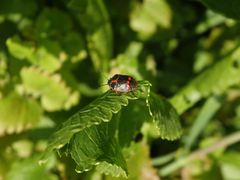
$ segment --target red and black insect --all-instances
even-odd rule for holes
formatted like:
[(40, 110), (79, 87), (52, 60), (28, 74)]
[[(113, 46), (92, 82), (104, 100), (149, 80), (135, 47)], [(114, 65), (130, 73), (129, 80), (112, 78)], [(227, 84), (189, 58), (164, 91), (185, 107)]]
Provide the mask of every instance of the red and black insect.
[(114, 76), (109, 79), (107, 84), (109, 85), (110, 89), (116, 91), (118, 93), (125, 93), (133, 91), (137, 88), (138, 82), (132, 77), (127, 75), (115, 74)]

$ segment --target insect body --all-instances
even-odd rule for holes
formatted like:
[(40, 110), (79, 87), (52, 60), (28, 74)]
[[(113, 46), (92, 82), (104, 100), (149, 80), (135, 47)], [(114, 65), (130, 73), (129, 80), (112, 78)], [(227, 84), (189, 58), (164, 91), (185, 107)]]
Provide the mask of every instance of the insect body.
[(115, 91), (119, 93), (125, 93), (130, 92), (136, 89), (138, 84), (138, 82), (132, 77), (127, 75), (115, 74), (114, 76), (109, 79), (107, 84), (109, 85), (110, 89)]

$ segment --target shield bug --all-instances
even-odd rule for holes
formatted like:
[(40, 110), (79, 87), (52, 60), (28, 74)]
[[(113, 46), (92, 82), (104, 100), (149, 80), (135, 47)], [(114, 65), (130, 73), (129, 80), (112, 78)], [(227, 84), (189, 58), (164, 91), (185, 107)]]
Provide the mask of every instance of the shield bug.
[(108, 84), (111, 90), (113, 90), (118, 93), (125, 93), (130, 92), (136, 89), (138, 84), (138, 82), (132, 77), (128, 75), (115, 74), (114, 76), (109, 79), (107, 84)]

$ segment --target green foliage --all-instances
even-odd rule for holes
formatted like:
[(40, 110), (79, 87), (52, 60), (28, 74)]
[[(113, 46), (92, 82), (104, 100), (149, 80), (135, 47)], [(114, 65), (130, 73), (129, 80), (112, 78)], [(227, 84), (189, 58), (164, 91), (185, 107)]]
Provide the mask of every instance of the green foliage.
[(138, 2), (137, 2), (132, 13), (131, 14), (131, 18), (130, 25), (132, 29), (138, 32), (140, 36), (144, 37), (145, 36), (153, 35), (157, 30), (158, 26), (162, 27), (163, 28), (169, 28), (171, 25), (172, 13), (170, 8), (168, 4), (165, 0), (147, 0), (142, 3)]
[(186, 141), (186, 146), (188, 149), (191, 148), (191, 147), (196, 140), (199, 135), (207, 125), (214, 115), (219, 109), (224, 102), (221, 97), (218, 97), (215, 96), (211, 97), (206, 101), (201, 110), (196, 118), (192, 128), (191, 129)]
[(160, 99), (156, 94), (152, 93), (151, 92), (149, 99), (149, 109), (150, 113), (153, 118), (159, 129), (159, 136), (164, 139), (170, 140), (174, 140), (181, 136), (181, 128), (180, 121), (178, 115), (176, 111), (167, 101), (163, 100)]
[[(11, 0), (10, 4), (8, 3), (10, 2), (2, 2), (1, 4), (1, 8), (0, 10), (1, 14), (5, 15), (16, 14), (21, 14), (23, 16), (31, 16), (35, 13), (37, 8), (37, 4), (34, 1), (30, 0), (24, 0), (24, 4), (22, 1), (16, 0)], [(10, 5), (11, 3), (11, 6), (8, 5)]]
[[(146, 110), (148, 105), (150, 110), (150, 115), (157, 124), (159, 128), (159, 136), (164, 139), (173, 140), (180, 137), (181, 131), (181, 126), (176, 112), (171, 105), (161, 99), (156, 95), (152, 93), (150, 95), (150, 83), (146, 81), (139, 81), (137, 90), (126, 94), (119, 94), (113, 91), (108, 91), (104, 94), (72, 116), (72, 117), (62, 124), (62, 128), (56, 131), (49, 144), (42, 161), (46, 159), (52, 150), (59, 149), (68, 144), (66, 152), (70, 154), (77, 164), (77, 171), (81, 172), (86, 171), (91, 169), (93, 165), (97, 165), (99, 170), (107, 174), (111, 174), (114, 176), (127, 176), (127, 170), (126, 163), (119, 144), (115, 136), (118, 125), (112, 126), (112, 122), (108, 122), (112, 119), (113, 114), (117, 113), (121, 110), (122, 106), (127, 106), (129, 101), (140, 98), (144, 98), (149, 104), (144, 105)], [(119, 134), (119, 142), (127, 144), (132, 140), (134, 133), (138, 132), (141, 126), (146, 120), (143, 118), (137, 119), (139, 124), (136, 128), (128, 132), (127, 139), (121, 136), (123, 132), (128, 131), (129, 126), (133, 125), (136, 117), (132, 117), (129, 122), (125, 122), (124, 127), (123, 125), (124, 121), (120, 123)], [(123, 115), (121, 118), (126, 119)]]
[(207, 6), (213, 10), (230, 18), (237, 19), (239, 20), (240, 18), (239, 12), (240, 8), (240, 2), (237, 0), (231, 0), (227, 2), (229, 3), (225, 3), (225, 1), (223, 0), (216, 2), (215, 0), (215, 2), (211, 0), (200, 0)]
[(2, 135), (6, 133), (10, 134), (16, 132), (20, 132), (24, 130), (25, 129), (30, 128), (36, 126), (37, 123), (39, 123), (42, 113), (42, 111), (40, 107), (34, 99), (26, 99), (23, 97), (15, 93), (11, 93), (0, 101), (0, 127), (1, 127), (0, 131), (0, 135)]
[[(60, 48), (57, 43), (52, 42), (46, 40), (41, 42), (36, 50), (31, 43), (27, 42), (26, 43), (22, 42), (19, 38), (15, 37), (12, 39), (8, 39), (6, 43), (10, 52), (15, 58), (20, 59), (20, 60), (25, 59), (29, 61), (34, 65), (38, 65), (38, 66), (51, 72), (55, 71), (59, 69), (61, 65), (60, 63), (61, 63), (58, 59), (57, 55), (60, 54)], [(54, 54), (51, 52), (55, 52)]]
[(37, 162), (39, 158), (40, 157), (36, 156), (29, 159), (24, 160), (20, 160), (20, 161), (13, 164), (10, 170), (7, 175), (6, 179), (9, 180), (30, 180), (34, 179), (41, 180), (45, 179), (50, 180), (56, 180), (57, 178), (57, 176), (53, 174), (52, 174), (48, 171), (54, 163), (55, 160), (52, 158), (51, 162), (45, 167), (42, 167), (37, 164)]
[[(239, 160), (240, 122), (240, 69), (239, 0), (219, 1), (204, 0), (196, 1), (139, 0), (121, 1), (91, 0), (66, 0), (54, 1), (10, 0), (1, 2), (0, 13), (0, 179), (128, 179), (167, 179), (212, 179), (216, 178), (235, 179), (239, 178)], [(118, 73), (130, 75), (138, 81), (138, 89), (128, 93), (116, 93), (107, 87), (108, 78)], [(56, 150), (61, 156), (55, 157)]]
[(176, 96), (172, 97), (171, 102), (175, 106), (179, 113), (181, 113), (185, 111), (185, 110), (193, 105), (202, 98), (210, 95), (211, 94), (220, 94), (227, 90), (230, 87), (240, 82), (240, 74), (239, 67), (240, 59), (236, 58), (238, 57), (240, 53), (240, 49), (238, 47), (235, 51), (215, 65), (210, 69), (202, 73), (180, 91)]
[(22, 68), (21, 72), (20, 72), (23, 83), (23, 86), (25, 90), (26, 91), (30, 94), (34, 96), (40, 96), (41, 98), (41, 103), (43, 108), (49, 111), (55, 111), (61, 109), (69, 109), (69, 108), (77, 103), (79, 98), (79, 94), (78, 92), (74, 92), (69, 88), (66, 86), (65, 82), (62, 81), (60, 76), (57, 74), (50, 75), (48, 72), (41, 71), (40, 69), (31, 67), (33, 68)]
[(151, 119), (151, 117), (146, 106), (146, 102), (142, 99), (138, 100), (132, 101), (131, 100), (127, 106), (128, 107), (122, 107), (122, 109), (119, 116), (118, 135), (118, 140), (121, 147), (127, 147), (131, 144), (132, 140), (136, 137), (145, 121), (150, 121)]
[[(62, 128), (57, 131), (54, 135), (52, 140), (50, 141), (49, 148), (48, 146), (49, 150), (50, 151), (56, 148), (60, 148), (69, 142), (72, 137), (75, 133), (79, 132), (85, 128), (89, 127), (93, 125), (97, 125), (103, 122), (108, 122), (112, 119), (113, 113), (117, 113), (121, 110), (121, 106), (126, 106), (128, 103), (128, 99), (133, 99), (137, 98), (135, 97), (131, 94), (122, 95), (117, 93), (113, 91), (107, 91), (107, 92), (85, 107), (71, 117), (66, 121), (63, 123)], [(143, 86), (146, 83), (149, 87), (148, 82), (143, 82)]]
[(239, 157), (240, 159), (239, 153), (235, 152), (228, 152), (230, 153), (226, 153), (223, 157), (220, 158), (220, 162), (222, 166), (221, 166), (223, 174), (223, 177), (226, 179), (236, 179), (238, 178), (240, 174), (239, 173), (240, 164), (239, 163)]
[(91, 170), (93, 165), (97, 165), (99, 171), (106, 174), (110, 174), (113, 176), (120, 176), (127, 177), (127, 168), (125, 160), (121, 151), (121, 149), (117, 142), (116, 138), (114, 138), (114, 133), (115, 129), (110, 126), (109, 123), (103, 123), (98, 126), (93, 126), (89, 128), (86, 128), (82, 131), (72, 138), (71, 143), (69, 150), (73, 159), (74, 159), (77, 164), (76, 172), (81, 172)]
[(77, 0), (66, 0), (65, 2), (68, 9), (74, 13), (76, 17), (79, 22), (83, 27), (86, 32), (87, 43), (90, 55), (96, 70), (104, 72), (106, 71), (109, 64), (108, 61), (111, 58), (113, 45), (112, 44), (112, 31), (109, 18), (102, 0), (84, 0), (80, 2)]
[[(131, 173), (129, 174), (128, 179), (138, 179), (142, 178), (144, 179), (148, 178), (153, 179), (155, 178), (156, 179), (158, 178), (157, 174), (152, 165), (151, 159), (149, 157), (150, 152), (149, 148), (146, 143), (143, 142), (143, 143), (132, 144), (131, 146), (131, 150), (129, 150), (129, 154), (131, 154), (131, 156), (128, 160), (127, 162), (127, 166), (128, 168)], [(123, 177), (118, 177), (106, 176), (106, 179), (109, 180), (114, 180), (118, 179), (122, 180), (127, 178)], [(142, 173), (145, 171), (149, 172), (146, 174)]]

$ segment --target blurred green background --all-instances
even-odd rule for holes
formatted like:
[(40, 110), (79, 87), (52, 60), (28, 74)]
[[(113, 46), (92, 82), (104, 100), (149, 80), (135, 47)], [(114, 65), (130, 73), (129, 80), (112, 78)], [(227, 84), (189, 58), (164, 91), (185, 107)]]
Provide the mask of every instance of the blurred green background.
[[(127, 162), (128, 179), (154, 180), (161, 179), (175, 180), (180, 179), (221, 180), (240, 180), (240, 33), (240, 1), (236, 0), (220, 1), (206, 0), (124, 0), (120, 1), (96, 0), (44, 0), (40, 1), (28, 0), (6, 0), (0, 2), (0, 180), (63, 179), (123, 179), (116, 163), (109, 170), (107, 165), (101, 164), (101, 168), (97, 163), (87, 171), (79, 174), (75, 170), (76, 163), (69, 157), (63, 156), (59, 157), (56, 153), (52, 153), (46, 164), (39, 166), (38, 162), (47, 145), (50, 136), (62, 122), (66, 121), (70, 116), (108, 90), (104, 85), (111, 76), (117, 73), (130, 75), (139, 80), (148, 80), (152, 85), (151, 90), (169, 101), (179, 114), (183, 128), (183, 135), (176, 141), (161, 140), (153, 123), (145, 123), (133, 130), (136, 136), (128, 147), (121, 149)], [(127, 127), (134, 104), (129, 104), (124, 110), (124, 118)], [(137, 111), (140, 119), (144, 117), (144, 112)]]

